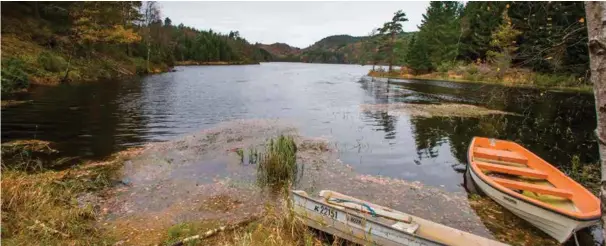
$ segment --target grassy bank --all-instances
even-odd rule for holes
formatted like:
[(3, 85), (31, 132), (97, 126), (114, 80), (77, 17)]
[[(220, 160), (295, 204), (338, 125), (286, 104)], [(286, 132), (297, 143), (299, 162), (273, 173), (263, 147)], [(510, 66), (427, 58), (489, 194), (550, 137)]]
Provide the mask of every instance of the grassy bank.
[[(93, 81), (134, 76), (144, 74), (165, 72), (169, 70), (169, 66), (161, 63), (151, 63), (149, 71), (147, 71), (145, 60), (139, 57), (130, 57), (123, 53), (108, 51), (97, 51), (90, 54), (90, 58), (80, 56), (71, 58), (67, 52), (42, 46), (30, 39), (12, 34), (3, 34), (1, 43), (2, 51), (2, 92), (11, 92), (23, 90), (27, 90), (30, 84), (38, 84), (53, 85), (61, 83), (64, 78), (66, 82), (73, 81)], [(69, 72), (65, 73), (69, 65)]]
[[(137, 153), (137, 148), (116, 154), (102, 162), (85, 163), (76, 168), (59, 171), (36, 169), (22, 169), (23, 165), (11, 165), (3, 162), (2, 169), (2, 241), (7, 245), (100, 245), (109, 244), (114, 241), (104, 230), (96, 225), (96, 220), (101, 212), (91, 197), (96, 198), (102, 196), (103, 191), (114, 185), (116, 171), (121, 167), (124, 159)], [(33, 152), (32, 148), (23, 152)]]
[(441, 80), (468, 83), (476, 83), (501, 85), (511, 87), (552, 89), (588, 92), (592, 92), (592, 88), (590, 84), (586, 83), (584, 79), (570, 75), (548, 74), (544, 74), (533, 72), (527, 69), (519, 69), (515, 68), (502, 72), (497, 69), (484, 64), (474, 64), (460, 65), (441, 66), (437, 71), (424, 74), (415, 74), (403, 67), (389, 73), (384, 70), (369, 71), (368, 76), (385, 78), (404, 79), (433, 80)]

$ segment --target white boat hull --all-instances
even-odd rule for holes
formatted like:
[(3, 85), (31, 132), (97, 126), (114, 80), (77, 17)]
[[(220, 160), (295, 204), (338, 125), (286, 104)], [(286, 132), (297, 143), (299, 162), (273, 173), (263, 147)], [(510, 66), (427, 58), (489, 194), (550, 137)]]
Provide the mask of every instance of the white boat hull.
[(417, 236), (413, 234), (379, 223), (368, 217), (362, 214), (351, 212), (347, 212), (330, 205), (319, 202), (300, 195), (293, 192), (294, 209), (295, 213), (305, 219), (307, 224), (317, 229), (322, 230), (353, 241), (357, 243), (365, 245), (369, 243), (377, 245), (384, 245), (439, 246), (443, 244)]
[[(324, 200), (317, 200), (310, 197), (303, 191), (292, 191), (292, 197), (294, 212), (306, 225), (362, 245), (405, 245), (420, 246), (441, 245), (464, 246), (504, 246), (505, 244), (465, 232), (398, 211), (331, 191), (321, 191), (320, 195)], [(338, 204), (328, 203), (328, 197), (342, 200)], [(370, 211), (370, 207), (376, 215), (371, 215), (367, 212), (360, 211)]]
[(489, 197), (519, 217), (527, 221), (543, 231), (561, 243), (565, 242), (571, 237), (573, 233), (577, 231), (595, 224), (599, 223), (599, 219), (587, 221), (576, 220), (574, 219), (546, 209), (531, 204), (504, 193), (499, 190), (492, 187), (477, 176), (475, 172), (469, 166), (467, 172), (469, 172), (471, 177), (480, 190), (484, 192)]

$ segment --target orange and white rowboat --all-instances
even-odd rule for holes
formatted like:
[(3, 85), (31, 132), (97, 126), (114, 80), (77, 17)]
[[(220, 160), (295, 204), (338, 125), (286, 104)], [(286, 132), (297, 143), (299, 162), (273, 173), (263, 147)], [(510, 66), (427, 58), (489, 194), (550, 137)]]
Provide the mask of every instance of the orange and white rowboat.
[(601, 215), (599, 199), (582, 186), (550, 164), (523, 147), (513, 142), (479, 137), (474, 137), (468, 150), (468, 172), (478, 187), (492, 199), (518, 216), (526, 220), (562, 243), (568, 240), (573, 233), (581, 229), (598, 223)]

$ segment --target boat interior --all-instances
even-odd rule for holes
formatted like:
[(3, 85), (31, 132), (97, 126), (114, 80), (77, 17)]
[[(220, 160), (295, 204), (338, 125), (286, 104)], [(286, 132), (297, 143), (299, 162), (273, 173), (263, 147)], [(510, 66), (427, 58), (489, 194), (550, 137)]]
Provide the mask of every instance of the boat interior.
[(548, 163), (516, 143), (500, 140), (475, 137), (472, 143), (469, 155), (471, 159), (471, 164), (475, 166), (475, 170), (480, 170), (484, 179), (490, 179), (489, 183), (498, 184), (497, 189), (507, 189), (531, 200), (538, 201), (540, 205), (561, 211), (583, 214), (599, 212), (599, 202), (596, 197), (582, 186)]

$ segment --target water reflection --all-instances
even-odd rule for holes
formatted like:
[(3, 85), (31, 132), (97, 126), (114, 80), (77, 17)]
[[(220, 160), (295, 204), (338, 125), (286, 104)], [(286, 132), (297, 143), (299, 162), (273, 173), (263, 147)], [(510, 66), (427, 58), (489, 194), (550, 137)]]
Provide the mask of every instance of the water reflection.
[[(414, 127), (417, 149), (431, 149), (440, 144), (443, 138), (447, 138), (454, 156), (461, 162), (465, 162), (465, 152), (468, 144), (473, 136), (482, 136), (506, 139), (520, 143), (547, 160), (564, 168), (568, 167), (572, 155), (579, 155), (583, 162), (594, 162), (598, 159), (596, 142), (593, 133), (595, 126), (595, 117), (593, 99), (592, 94), (549, 92), (530, 89), (516, 89), (484, 85), (460, 85), (455, 89), (451, 89), (446, 82), (418, 82), (412, 81), (400, 85), (410, 90), (439, 94), (443, 97), (442, 102), (450, 102), (471, 101), (475, 104), (495, 109), (516, 113), (520, 116), (506, 115), (491, 115), (478, 118), (443, 117), (421, 118), (411, 118), (411, 123)], [(443, 98), (453, 98), (449, 100)]]
[(385, 134), (384, 138), (388, 140), (391, 139), (395, 139), (396, 137), (396, 129), (397, 117), (395, 117), (390, 115), (386, 112), (370, 112), (366, 111), (362, 113), (368, 118), (374, 119), (376, 122), (376, 126), (375, 130), (377, 131), (381, 131), (385, 132)]
[(110, 154), (121, 148), (117, 146), (140, 143), (144, 141), (145, 135), (143, 131), (146, 123), (146, 118), (141, 111), (141, 105), (138, 99), (141, 95), (142, 85), (137, 81), (107, 81), (100, 83), (71, 86), (48, 87), (44, 86), (34, 87), (26, 99), (33, 102), (2, 110), (2, 141), (13, 139), (38, 139), (58, 141), (61, 151), (68, 155), (79, 156), (86, 156), (90, 155), (103, 156)]

